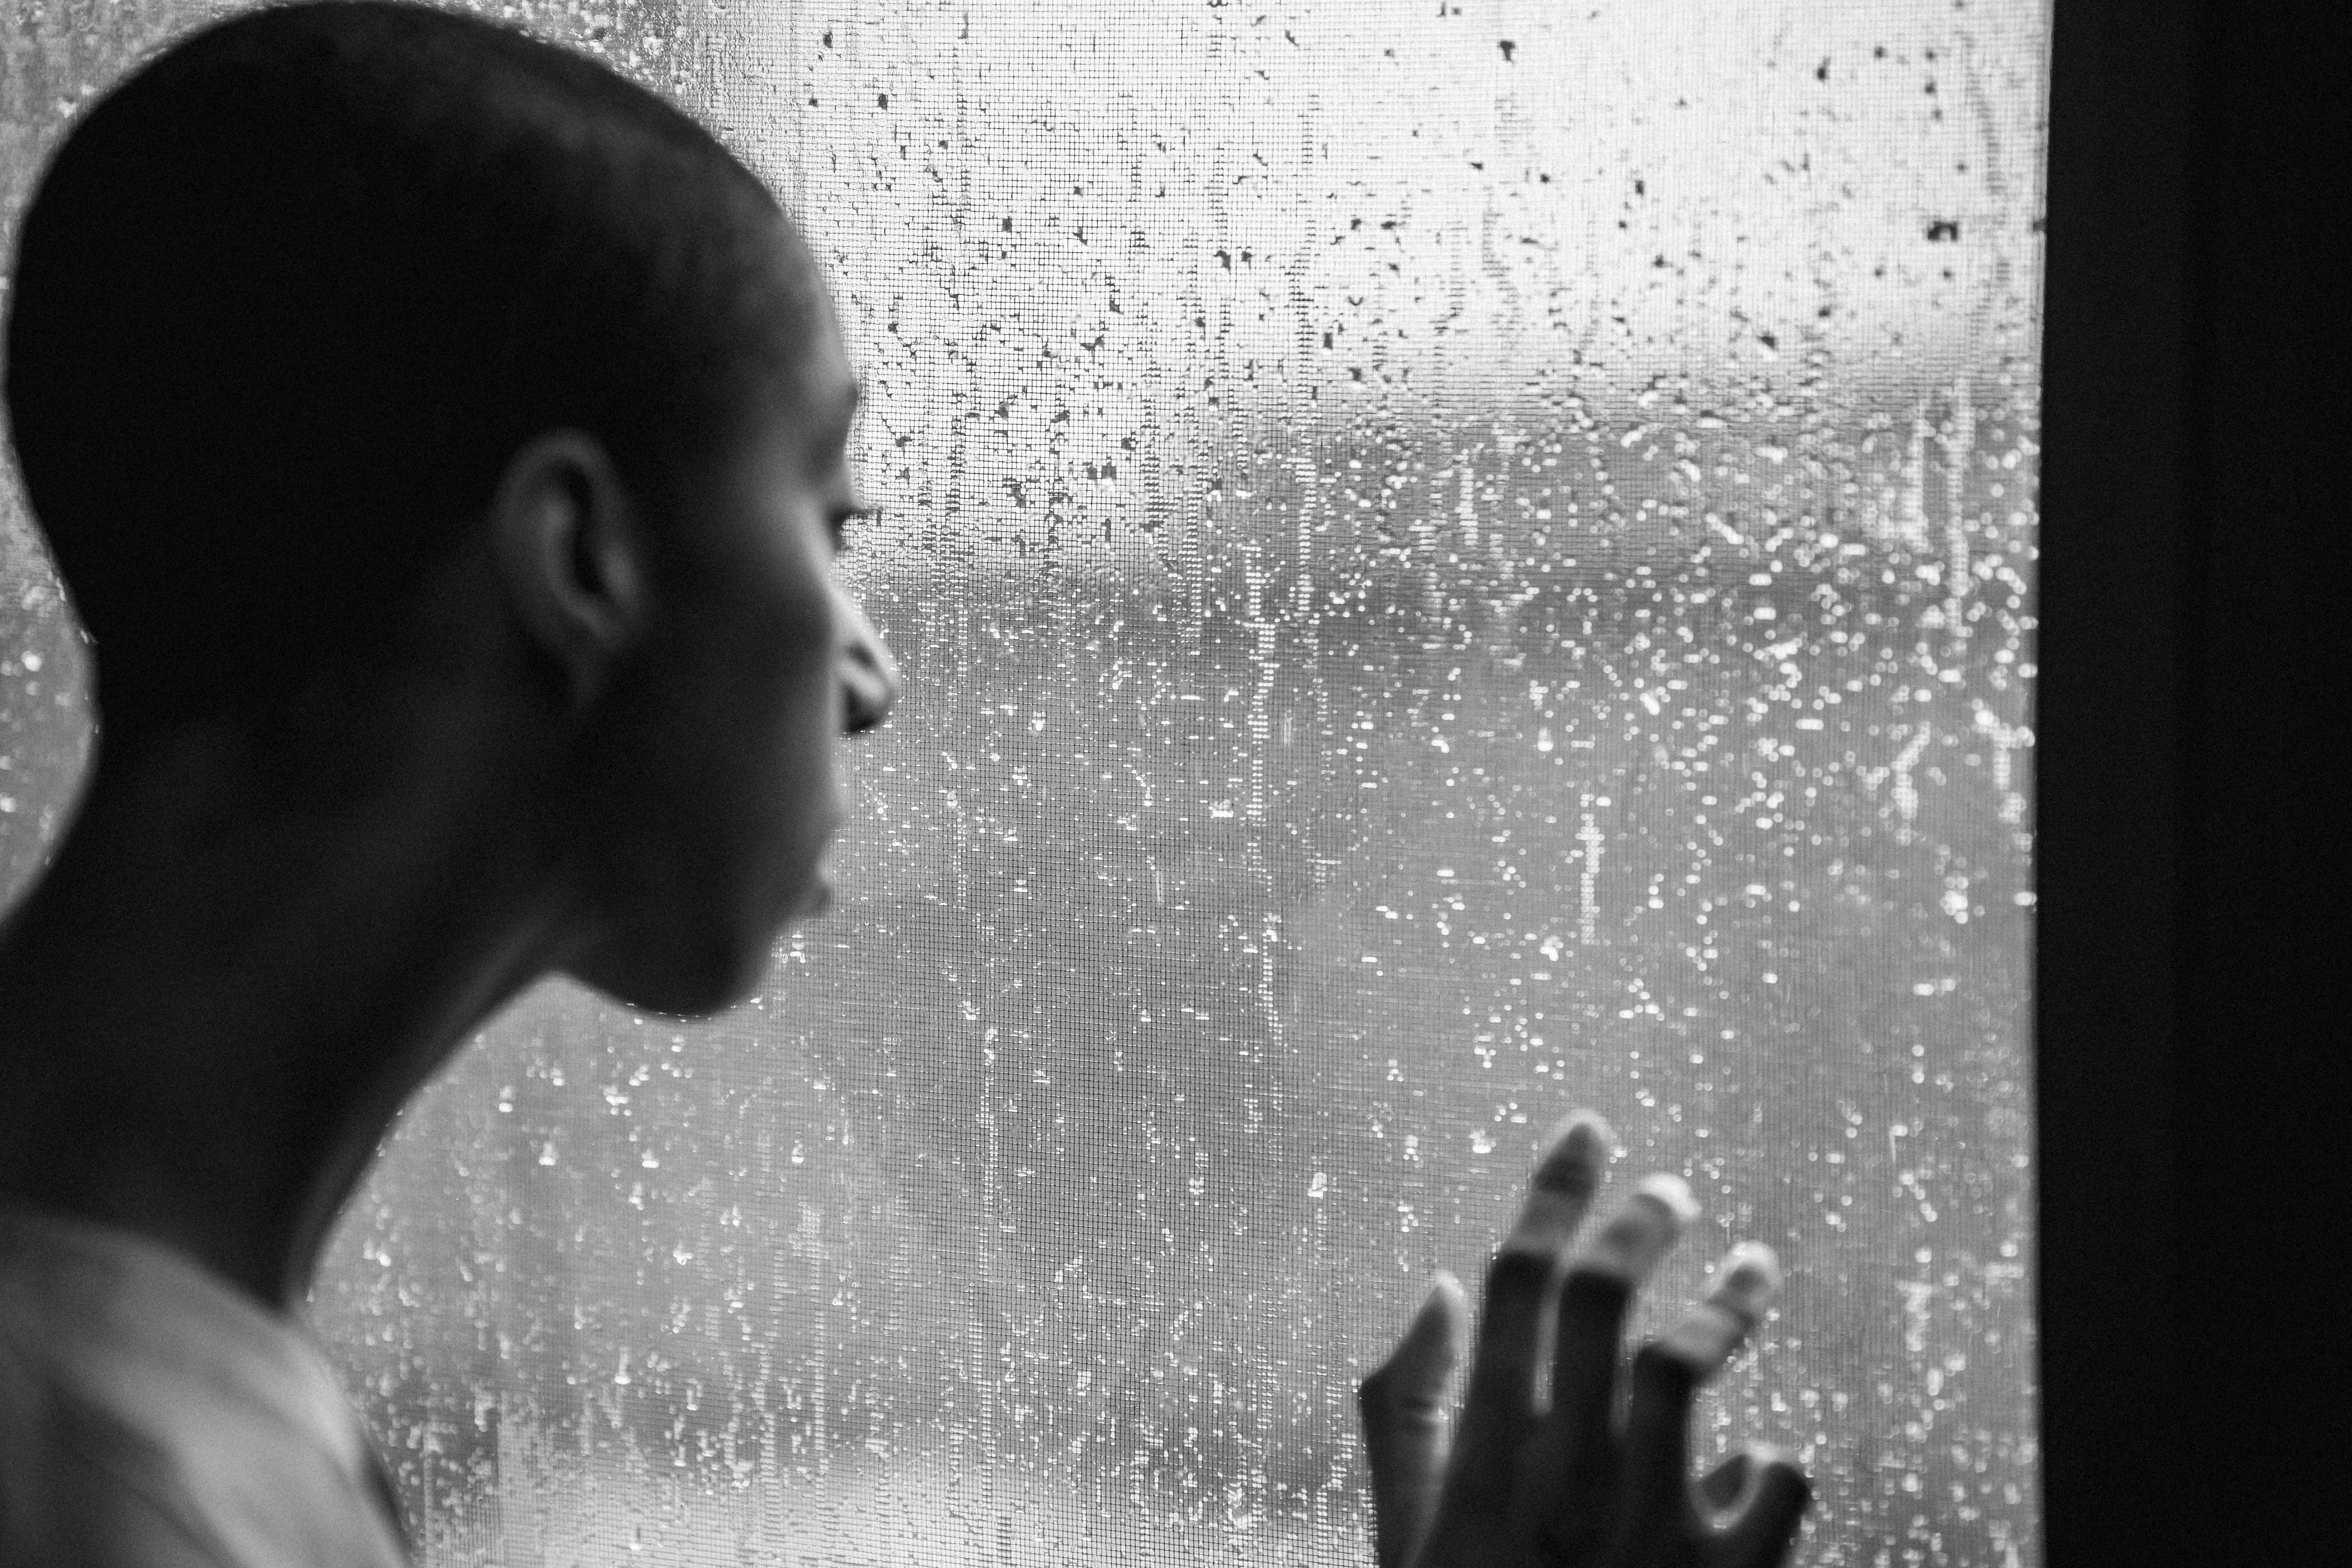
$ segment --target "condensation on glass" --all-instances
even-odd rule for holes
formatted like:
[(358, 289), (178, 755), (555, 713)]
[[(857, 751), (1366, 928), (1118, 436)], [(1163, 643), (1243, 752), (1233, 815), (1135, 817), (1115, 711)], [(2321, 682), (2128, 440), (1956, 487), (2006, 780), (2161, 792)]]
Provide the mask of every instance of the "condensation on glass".
[[(2047, 26), (2040, 0), (1293, 5), (883, 0), (858, 5), (680, 3), (504, 8), (678, 95), (773, 178), (825, 258), (869, 396), (855, 451), (878, 509), (845, 564), (908, 671), (905, 709), (856, 751), (841, 905), (788, 942), (767, 994), (739, 1015), (687, 1027), (551, 986), (502, 1019), (408, 1115), (338, 1237), (315, 1310), (394, 1460), (435, 1563), (1134, 1563), (1369, 1561), (1351, 1393), (1439, 1265), (1473, 1276), (1547, 1125), (1573, 1105), (1604, 1110), (1627, 1145), (1620, 1173), (1684, 1172), (1708, 1212), (1656, 1295), (1679, 1299), (1730, 1238), (1770, 1241), (1791, 1272), (1778, 1319), (1710, 1398), (1702, 1446), (1770, 1439), (1801, 1455), (1820, 1493), (1802, 1557), (1820, 1565), (2037, 1561), (2027, 1013), (2041, 124)], [(0, 807), (9, 878), (29, 876), (79, 761), (81, 658), (38, 549), (13, 512), (1, 554)], [(0, 171), (12, 213), (69, 108), (199, 7), (24, 6), (0, 34)]]

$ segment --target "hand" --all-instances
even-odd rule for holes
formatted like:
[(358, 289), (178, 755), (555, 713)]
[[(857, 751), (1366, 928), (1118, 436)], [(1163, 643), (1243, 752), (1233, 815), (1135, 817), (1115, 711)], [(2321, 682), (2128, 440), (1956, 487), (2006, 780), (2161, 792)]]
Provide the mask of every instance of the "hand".
[[(1689, 1479), (1689, 1425), (1695, 1391), (1729, 1359), (1778, 1291), (1779, 1266), (1768, 1247), (1744, 1243), (1723, 1259), (1705, 1300), (1633, 1357), (1625, 1417), (1618, 1419), (1622, 1331), (1633, 1294), (1697, 1210), (1684, 1183), (1671, 1176), (1648, 1177), (1582, 1245), (1570, 1246), (1600, 1184), (1613, 1139), (1601, 1119), (1582, 1112), (1565, 1122), (1541, 1158), (1525, 1209), (1489, 1267), (1484, 1318), (1457, 1434), (1448, 1414), (1450, 1384), (1468, 1338), (1468, 1312), (1459, 1284), (1443, 1275), (1391, 1357), (1360, 1386), (1359, 1400), (1373, 1486), (1378, 1568), (1772, 1568), (1785, 1559), (1811, 1491), (1802, 1472), (1786, 1457), (1756, 1447), (1737, 1455), (1694, 1487)], [(1549, 1369), (1540, 1364), (1547, 1317), (1554, 1327)]]

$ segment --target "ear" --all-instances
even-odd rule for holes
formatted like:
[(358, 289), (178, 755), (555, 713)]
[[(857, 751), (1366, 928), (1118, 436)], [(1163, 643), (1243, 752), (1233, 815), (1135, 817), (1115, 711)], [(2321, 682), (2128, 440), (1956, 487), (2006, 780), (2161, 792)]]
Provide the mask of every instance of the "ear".
[(601, 441), (578, 430), (557, 430), (534, 437), (510, 458), (490, 507), (489, 531), (507, 599), (523, 635), (558, 674), (568, 700), (576, 707), (593, 700), (614, 664), (635, 640), (646, 616), (646, 542), (635, 507)]

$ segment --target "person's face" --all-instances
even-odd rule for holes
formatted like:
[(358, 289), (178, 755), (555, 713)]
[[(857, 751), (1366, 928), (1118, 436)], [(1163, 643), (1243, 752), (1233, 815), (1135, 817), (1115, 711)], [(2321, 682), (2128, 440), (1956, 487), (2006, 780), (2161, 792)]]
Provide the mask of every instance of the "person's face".
[(585, 963), (573, 966), (577, 977), (637, 1005), (689, 1015), (741, 1001), (764, 977), (778, 932), (792, 920), (819, 912), (830, 896), (823, 858), (845, 810), (833, 763), (836, 737), (880, 724), (898, 693), (897, 673), (877, 634), (833, 574), (845, 527), (861, 508), (845, 454), (857, 393), (835, 332), (827, 321), (803, 365), (798, 387), (759, 415), (749, 440), (685, 485), (652, 589), (646, 638), (614, 700), (624, 744), (608, 752), (625, 820), (610, 821), (616, 879), (613, 929)]

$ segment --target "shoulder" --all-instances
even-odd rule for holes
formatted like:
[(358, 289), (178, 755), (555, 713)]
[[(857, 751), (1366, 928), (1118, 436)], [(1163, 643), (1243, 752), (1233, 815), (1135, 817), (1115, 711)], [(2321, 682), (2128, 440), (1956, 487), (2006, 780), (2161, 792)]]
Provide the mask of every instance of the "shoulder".
[(142, 1435), (47, 1378), (11, 1342), (0, 1317), (0, 1568), (240, 1568), (217, 1542), (205, 1540), (202, 1526), (140, 1481), (164, 1468), (163, 1458)]
[(0, 1218), (0, 1567), (205, 1568), (400, 1568), (404, 1554), (373, 1501), (320, 1438), (323, 1417), (295, 1398), (288, 1365), (272, 1356), (268, 1324), (207, 1318), (220, 1307), (126, 1247), (109, 1257), (107, 1242), (78, 1235), (70, 1247), (31, 1246)]

